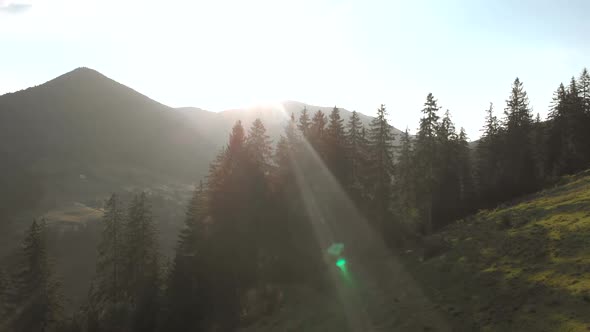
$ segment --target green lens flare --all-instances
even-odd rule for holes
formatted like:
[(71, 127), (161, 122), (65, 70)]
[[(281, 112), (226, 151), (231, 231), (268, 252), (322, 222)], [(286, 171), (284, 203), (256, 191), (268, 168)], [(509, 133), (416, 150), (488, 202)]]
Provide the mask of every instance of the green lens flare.
[(343, 258), (339, 258), (336, 263), (336, 266), (340, 268), (344, 268), (346, 265), (346, 260)]

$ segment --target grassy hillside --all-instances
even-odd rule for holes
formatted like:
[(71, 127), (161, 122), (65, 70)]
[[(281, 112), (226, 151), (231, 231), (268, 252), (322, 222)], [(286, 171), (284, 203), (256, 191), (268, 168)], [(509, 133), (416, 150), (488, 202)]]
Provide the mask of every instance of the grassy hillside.
[(436, 249), (436, 254), (428, 255), (423, 262), (417, 256), (407, 264), (412, 273), (432, 300), (447, 312), (451, 323), (458, 330), (505, 331), (590, 331), (590, 170), (575, 176), (568, 177), (552, 188), (540, 192), (512, 205), (481, 212), (476, 215), (454, 224), (442, 233), (430, 239)]
[[(564, 179), (552, 188), (491, 211), (484, 211), (460, 221), (426, 240), (426, 249), (408, 250), (398, 256), (389, 254), (365, 256), (361, 262), (351, 262), (348, 273), (354, 281), (342, 284), (344, 290), (351, 291), (355, 295), (333, 296), (308, 289), (284, 288), (284, 303), (278, 311), (262, 319), (243, 331), (343, 331), (347, 330), (404, 331), (590, 331), (590, 171)], [(364, 328), (356, 329), (350, 325), (360, 319)]]

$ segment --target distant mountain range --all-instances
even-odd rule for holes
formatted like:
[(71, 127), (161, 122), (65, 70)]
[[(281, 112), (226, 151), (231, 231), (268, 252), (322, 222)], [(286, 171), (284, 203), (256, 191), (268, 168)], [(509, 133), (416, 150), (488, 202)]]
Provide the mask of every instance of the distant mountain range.
[[(39, 196), (46, 206), (81, 195), (89, 197), (107, 193), (125, 185), (184, 184), (194, 183), (206, 175), (209, 163), (227, 140), (230, 129), (240, 119), (247, 128), (255, 118), (260, 118), (267, 128), (269, 134), (276, 142), (292, 112), (297, 118), (304, 107), (312, 113), (320, 109), (328, 114), (333, 107), (318, 107), (294, 101), (287, 101), (280, 104), (215, 112), (189, 107), (175, 109), (162, 104), (91, 69), (78, 68), (41, 85), (0, 96), (0, 153), (7, 162), (0, 166), (0, 186), (4, 187), (0, 198), (11, 196), (12, 187), (23, 186), (25, 182), (36, 182), (34, 186), (23, 191), (40, 190)], [(341, 115), (346, 121), (352, 113), (341, 108)], [(362, 121), (367, 125), (372, 118), (361, 114)]]

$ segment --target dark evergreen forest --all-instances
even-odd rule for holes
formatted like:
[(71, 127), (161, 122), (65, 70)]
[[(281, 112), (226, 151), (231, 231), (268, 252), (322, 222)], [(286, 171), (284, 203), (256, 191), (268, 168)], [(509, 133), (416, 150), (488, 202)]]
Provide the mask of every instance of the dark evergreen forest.
[(33, 221), (9, 265), (0, 268), (0, 331), (102, 331), (233, 331), (279, 309), (283, 300), (282, 286), (292, 284), (305, 284), (320, 292), (338, 292), (333, 275), (348, 262), (362, 261), (379, 242), (395, 253), (411, 246), (427, 246), (423, 238), (481, 209), (493, 208), (552, 184), (560, 177), (587, 169), (590, 165), (590, 75), (585, 68), (578, 77), (557, 87), (548, 117), (545, 121), (531, 111), (524, 83), (516, 78), (508, 92), (505, 106), (488, 105), (480, 139), (470, 143), (464, 129), (455, 125), (449, 110), (443, 110), (433, 93), (426, 96), (418, 128), (413, 136), (408, 129), (400, 135), (394, 135), (386, 106), (381, 105), (369, 126), (365, 127), (356, 111), (345, 124), (336, 106), (329, 114), (305, 108), (298, 118), (288, 113), (284, 133), (276, 143), (271, 141), (261, 120), (256, 120), (248, 129), (237, 121), (228, 137), (227, 144), (210, 164), (208, 175), (197, 185), (187, 208), (184, 227), (180, 233), (173, 257), (164, 257), (159, 246), (149, 194), (140, 191), (129, 202), (115, 192), (105, 203), (101, 237), (98, 244), (96, 270), (85, 305), (72, 313), (66, 312), (60, 282), (51, 265), (58, 257), (49, 257), (47, 247), (48, 232), (43, 220)]

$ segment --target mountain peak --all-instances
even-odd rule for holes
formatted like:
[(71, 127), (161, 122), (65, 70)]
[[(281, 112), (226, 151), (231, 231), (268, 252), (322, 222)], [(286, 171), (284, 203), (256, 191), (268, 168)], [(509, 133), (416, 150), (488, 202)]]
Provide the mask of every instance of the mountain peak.
[(106, 80), (113, 81), (107, 77), (99, 72), (93, 69), (86, 67), (78, 67), (78, 68), (57, 77), (47, 82), (46, 84), (51, 84), (55, 82), (70, 82), (75, 81), (73, 82), (87, 81)]

